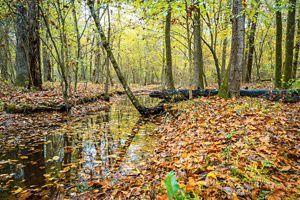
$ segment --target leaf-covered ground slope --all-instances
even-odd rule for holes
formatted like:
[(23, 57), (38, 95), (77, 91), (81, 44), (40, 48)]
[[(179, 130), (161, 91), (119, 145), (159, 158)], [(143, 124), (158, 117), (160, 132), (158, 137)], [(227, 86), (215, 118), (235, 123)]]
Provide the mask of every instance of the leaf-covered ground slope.
[(229, 198), (250, 199), (296, 199), (300, 197), (300, 138), (299, 133), (300, 123), (300, 104), (286, 104), (270, 102), (260, 99), (243, 98), (238, 100), (225, 100), (215, 97), (211, 98), (202, 98), (173, 105), (169, 110), (170, 114), (161, 119), (167, 123), (161, 125), (160, 130), (161, 138), (156, 153), (152, 158), (147, 160), (138, 177), (125, 177), (118, 186), (111, 184), (112, 194), (118, 196), (143, 196), (148, 198), (152, 195), (159, 199), (167, 199), (164, 181), (168, 171), (174, 171), (181, 189), (192, 197), (198, 195), (206, 199), (225, 199)]

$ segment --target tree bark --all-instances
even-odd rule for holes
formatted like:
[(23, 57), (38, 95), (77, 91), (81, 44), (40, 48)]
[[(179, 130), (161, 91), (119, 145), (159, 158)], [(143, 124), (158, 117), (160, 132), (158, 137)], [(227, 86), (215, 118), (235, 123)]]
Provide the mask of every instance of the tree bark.
[(230, 63), (228, 83), (228, 87), (222, 88), (221, 89), (224, 96), (225, 97), (231, 97), (235, 98), (240, 96), (240, 86), (242, 69), (243, 55), (244, 47), (245, 17), (243, 13), (242, 13), (244, 9), (242, 4), (242, 0), (233, 0), (233, 6), (232, 11), (233, 15), (232, 22), (232, 37), (231, 48)]
[[(193, 73), (192, 60), (192, 47), (191, 34), (191, 30), (189, 18), (191, 17), (190, 12), (188, 9), (188, 4), (187, 0), (185, 0), (185, 8), (186, 14), (185, 18), (186, 26), (186, 33), (188, 52), (188, 66), (189, 76), (192, 77), (193, 77)], [(191, 78), (189, 83), (190, 87), (191, 87), (193, 83), (193, 79)]]
[[(254, 43), (257, 21), (258, 15), (258, 11), (256, 11), (252, 20), (251, 19), (251, 24), (249, 36), (249, 42), (248, 40), (249, 48), (248, 57), (247, 61), (247, 65), (246, 69), (247, 69), (246, 73), (246, 77), (245, 81), (247, 82), (249, 82), (251, 81), (252, 69), (253, 61), (254, 47)], [(259, 1), (259, 0), (257, 0), (258, 5), (260, 2)], [(259, 8), (259, 4), (258, 6), (256, 9), (258, 9)]]
[(28, 47), (27, 42), (28, 38), (27, 37), (27, 11), (25, 6), (24, 3), (20, 2), (18, 4), (17, 2), (16, 15), (16, 63), (15, 67), (16, 75), (16, 79), (15, 84), (18, 86), (22, 86), (24, 87), (28, 81), (28, 68), (29, 68), (28, 64), (27, 51)]
[(293, 70), (292, 75), (293, 79), (296, 79), (297, 75), (298, 60), (299, 58), (300, 42), (300, 18), (298, 14), (297, 25), (297, 33), (296, 40), (295, 51), (293, 65)]
[(0, 44), (4, 44), (3, 45), (0, 49), (0, 64), (1, 76), (0, 76), (3, 80), (7, 80), (9, 79), (8, 68), (9, 54), (9, 28), (6, 22), (4, 21), (2, 21), (0, 25)]
[[(52, 70), (51, 63), (50, 54), (46, 46), (44, 45), (42, 50), (43, 54), (42, 52), (43, 60), (43, 67), (44, 77), (44, 81), (52, 81)], [(49, 44), (47, 37), (46, 39), (46, 43)], [(46, 35), (48, 35), (47, 33)]]
[[(44, 77), (44, 81), (52, 81), (52, 73), (51, 60), (50, 56), (51, 46), (49, 43), (49, 34), (46, 29), (45, 24), (44, 22), (42, 28), (43, 28), (45, 32), (44, 36), (45, 40), (44, 38), (45, 45), (44, 43), (42, 49), (43, 69)], [(49, 21), (48, 20), (48, 16), (45, 16), (45, 20)], [(46, 12), (49, 13), (49, 9), (48, 8)]]
[(227, 46), (228, 40), (226, 37), (223, 41), (222, 48), (222, 59), (221, 74), (222, 80), (223, 82), (226, 70), (226, 64), (227, 50)]
[(276, 0), (276, 39), (276, 54), (275, 79), (275, 88), (281, 88), (282, 84), (281, 85), (282, 71), (282, 15), (280, 10), (279, 9), (279, 4), (280, 0)]
[(168, 9), (166, 18), (165, 31), (165, 36), (166, 54), (166, 59), (165, 76), (165, 85), (167, 89), (174, 89), (175, 87), (173, 78), (172, 61), (172, 56), (171, 37), (171, 32), (170, 34), (171, 28), (171, 15), (172, 11), (171, 4), (170, 0), (168, 0)]
[(295, 30), (295, 22), (296, 4), (296, 0), (289, 0), (289, 8), (287, 20), (287, 29), (286, 38), (285, 62), (283, 82), (283, 87), (285, 88), (289, 88), (291, 84), (292, 77), (293, 61), (294, 38)]
[(28, 35), (29, 65), (30, 72), (29, 87), (32, 86), (41, 90), (42, 86), (41, 63), (40, 58), (40, 42), (39, 27), (40, 29), (39, 20), (39, 13), (38, 0), (29, 0), (28, 3), (28, 31)]
[(201, 34), (200, 14), (200, 10), (199, 5), (198, 3), (196, 10), (194, 14), (194, 81), (196, 88), (201, 89), (205, 88), (204, 87), (204, 82), (203, 77), (204, 79), (203, 72), (204, 72), (203, 67), (203, 57), (202, 53)]
[[(78, 77), (79, 68), (80, 66), (82, 70), (83, 69), (82, 60), (82, 55), (81, 38), (79, 30), (78, 23), (77, 15), (75, 5), (75, 1), (73, 1), (72, 4), (73, 8), (72, 9), (73, 18), (74, 22), (74, 26), (76, 35), (76, 39), (77, 49), (76, 55), (75, 72), (75, 79), (74, 81), (75, 91), (77, 91)], [(83, 77), (83, 74), (81, 74), (81, 77)]]

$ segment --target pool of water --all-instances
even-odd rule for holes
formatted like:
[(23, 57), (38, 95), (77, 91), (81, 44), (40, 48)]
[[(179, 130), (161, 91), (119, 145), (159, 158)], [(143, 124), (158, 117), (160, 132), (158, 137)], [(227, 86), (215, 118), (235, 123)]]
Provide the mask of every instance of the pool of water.
[[(47, 129), (43, 131), (32, 131), (25, 134), (0, 135), (0, 148), (2, 149), (0, 153), (0, 199), (11, 198), (19, 196), (29, 196), (34, 199), (49, 198), (53, 198), (58, 195), (67, 197), (71, 197), (89, 190), (97, 183), (102, 183), (109, 179), (111, 183), (118, 182), (119, 178), (123, 176), (133, 176), (139, 174), (139, 166), (143, 165), (143, 161), (152, 154), (157, 142), (156, 131), (156, 122), (152, 120), (143, 120), (127, 99), (123, 99), (115, 102), (108, 110), (99, 112), (88, 116), (82, 120), (75, 123), (70, 123), (66, 122), (59, 127)], [(148, 106), (152, 106), (158, 103), (155, 99), (151, 99), (146, 97), (139, 98)]]

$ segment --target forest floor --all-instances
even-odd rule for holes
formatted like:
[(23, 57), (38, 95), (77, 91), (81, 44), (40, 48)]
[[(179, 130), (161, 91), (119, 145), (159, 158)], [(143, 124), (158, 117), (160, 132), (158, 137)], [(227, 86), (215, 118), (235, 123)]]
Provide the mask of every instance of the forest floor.
[[(175, 172), (171, 186), (167, 184), (169, 195), (177, 195), (177, 186), (180, 187), (181, 198), (189, 199), (201, 197), (207, 199), (300, 199), (300, 103), (290, 103), (273, 102), (258, 98), (245, 98), (226, 100), (215, 97), (208, 97), (165, 105), (168, 112), (156, 119), (159, 123), (157, 130), (158, 143), (155, 149), (155, 153), (141, 163), (136, 174), (129, 176), (118, 177), (118, 182), (114, 181), (113, 176), (109, 179), (90, 182), (91, 191), (82, 194), (81, 198), (108, 198), (159, 199), (163, 200), (168, 199), (166, 187), (166, 175), (171, 171)], [(26, 114), (9, 114), (0, 110), (0, 132), (7, 133), (19, 131), (25, 134), (27, 129), (45, 128), (58, 125), (71, 117), (75, 123), (89, 113), (105, 109), (111, 102), (100, 100), (92, 103), (77, 105), (72, 108), (70, 116), (59, 112), (54, 112)], [(0, 96), (2, 105), (10, 103), (20, 104), (24, 103), (33, 105), (49, 103), (61, 104), (63, 102), (59, 85), (49, 84), (44, 91), (27, 91), (14, 88), (4, 84), (0, 84)], [(80, 84), (77, 93), (73, 93), (72, 101), (76, 103), (76, 99), (98, 94), (103, 91), (99, 85), (91, 84)], [(135, 86), (133, 90), (140, 94), (146, 94), (150, 91), (157, 90), (158, 86), (153, 85), (141, 89)], [(271, 89), (272, 83), (261, 83), (259, 84), (246, 84), (242, 87)], [(19, 192), (20, 197), (31, 197), (26, 193)], [(121, 94), (122, 89), (114, 88), (115, 94)], [(113, 101), (118, 97), (114, 96)]]
[[(161, 138), (152, 158), (147, 160), (144, 168), (140, 170), (140, 175), (129, 180), (125, 179), (119, 186), (121, 191), (131, 191), (131, 195), (138, 195), (141, 191), (149, 189), (148, 194), (158, 194), (158, 199), (167, 199), (165, 184), (166, 175), (170, 171), (174, 171), (179, 185), (186, 198), (199, 196), (205, 199), (300, 199), (300, 191), (300, 104), (287, 104), (272, 102), (256, 98), (243, 98), (236, 100), (224, 100), (216, 97), (201, 98), (173, 104), (169, 111), (170, 115), (166, 123), (160, 126), (159, 131)], [(173, 183), (173, 190), (177, 185)]]

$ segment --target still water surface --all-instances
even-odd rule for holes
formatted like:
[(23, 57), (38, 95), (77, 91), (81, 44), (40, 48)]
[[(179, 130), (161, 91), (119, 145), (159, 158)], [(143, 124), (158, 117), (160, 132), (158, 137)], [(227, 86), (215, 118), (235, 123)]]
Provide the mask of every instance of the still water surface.
[[(68, 197), (72, 197), (91, 189), (90, 184), (95, 181), (99, 181), (108, 179), (118, 182), (118, 177), (127, 176), (133, 176), (139, 173), (139, 167), (147, 157), (153, 153), (157, 140), (155, 133), (156, 125), (154, 121), (145, 121), (140, 118), (139, 115), (126, 98), (113, 103), (109, 110), (95, 113), (76, 123), (65, 123), (58, 128), (50, 128), (43, 132), (29, 132), (28, 134), (0, 135), (0, 199), (13, 198), (23, 193), (30, 192), (33, 199), (39, 199), (44, 197), (53, 198), (58, 195)], [(155, 99), (151, 99), (147, 97), (141, 97), (141, 100), (148, 106), (152, 106), (158, 103)]]

